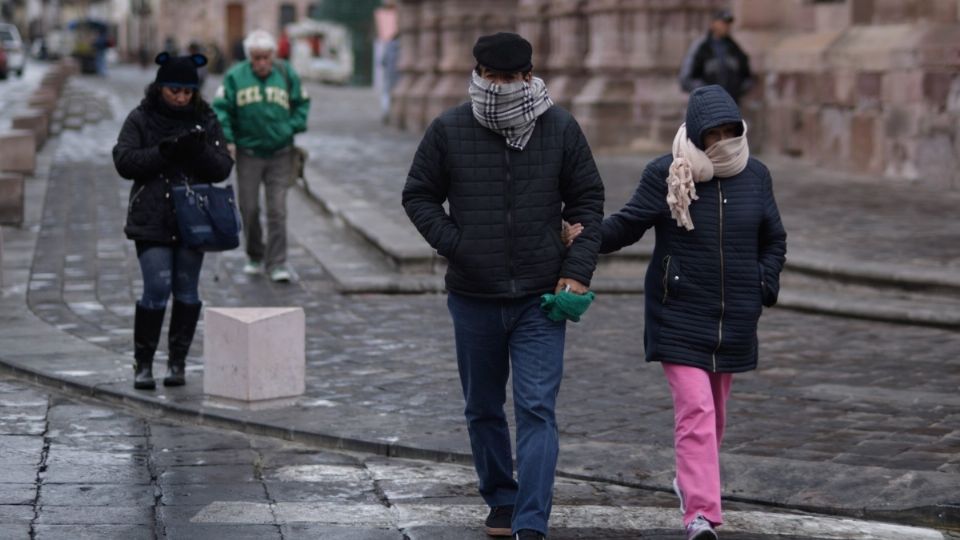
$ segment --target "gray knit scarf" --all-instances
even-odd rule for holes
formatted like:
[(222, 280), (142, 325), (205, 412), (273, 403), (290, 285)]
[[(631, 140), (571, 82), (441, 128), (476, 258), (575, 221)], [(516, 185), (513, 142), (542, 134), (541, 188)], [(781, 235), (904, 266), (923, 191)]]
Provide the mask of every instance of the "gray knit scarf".
[(486, 80), (474, 71), (469, 88), (469, 94), (471, 98), (473, 115), (481, 125), (505, 137), (507, 145), (517, 150), (523, 150), (532, 134), (537, 118), (553, 105), (543, 80), (534, 76), (530, 82), (523, 81), (505, 84), (497, 84)]

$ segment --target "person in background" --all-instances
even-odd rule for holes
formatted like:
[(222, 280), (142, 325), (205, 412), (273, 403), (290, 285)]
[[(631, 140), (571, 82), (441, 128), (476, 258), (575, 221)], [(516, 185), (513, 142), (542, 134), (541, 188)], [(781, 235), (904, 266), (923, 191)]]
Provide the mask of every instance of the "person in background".
[(397, 13), (395, 0), (384, 0), (382, 7), (376, 9), (374, 13), (377, 37), (374, 46), (374, 85), (380, 97), (381, 118), (385, 124), (389, 118), (391, 99), (391, 93), (398, 79), (397, 65), (399, 58), (399, 46)]
[(279, 36), (278, 40), (277, 57), (283, 60), (289, 60), (291, 52), (291, 43), (286, 31), (282, 31)]
[(683, 90), (689, 92), (706, 85), (719, 85), (731, 95), (736, 103), (753, 87), (754, 80), (747, 55), (731, 36), (731, 28), (734, 21), (733, 13), (725, 9), (716, 12), (705, 36), (697, 40), (690, 46), (682, 64), (680, 76), (680, 83)]
[[(645, 323), (643, 342), (647, 362), (660, 362), (671, 390), (675, 416), (674, 431), (677, 475), (674, 481), (688, 540), (717, 540), (715, 528), (722, 523), (720, 465), (719, 453), (726, 423), (726, 407), (734, 374), (756, 369), (758, 361), (757, 323), (763, 308), (775, 305), (778, 297), (780, 274), (785, 263), (786, 235), (775, 200), (771, 176), (765, 165), (749, 155), (746, 124), (731, 96), (718, 85), (710, 85), (693, 90), (689, 98), (685, 122), (675, 136), (672, 153), (653, 160), (646, 167), (634, 195), (620, 211), (602, 220), (600, 253), (610, 253), (637, 242), (650, 227), (656, 229), (656, 243), (644, 283)], [(587, 229), (576, 223), (565, 229), (564, 240), (570, 242)]]
[[(235, 65), (228, 71), (216, 93), (213, 106), (222, 125), (231, 152), (237, 159), (238, 203), (243, 222), (245, 247), (248, 258), (243, 270), (246, 274), (255, 275), (265, 272), (274, 283), (291, 281), (291, 272), (287, 265), (286, 194), (294, 179), (294, 134), (306, 131), (310, 99), (297, 74), (287, 62), (275, 58), (277, 45), (272, 35), (262, 30), (254, 30), (244, 41), (245, 60)], [(261, 185), (265, 188), (267, 237), (265, 244), (260, 221), (259, 194)]]
[(167, 53), (171, 56), (176, 56), (179, 52), (179, 47), (174, 37), (168, 34), (164, 41), (163, 48), (163, 52)]
[(147, 86), (144, 99), (126, 118), (113, 149), (113, 158), (116, 169), (123, 178), (132, 180), (125, 234), (134, 241), (143, 279), (143, 293), (136, 305), (134, 324), (134, 388), (139, 389), (155, 389), (152, 365), (160, 337), (167, 303), (171, 293), (174, 299), (169, 328), (168, 369), (162, 384), (166, 386), (185, 385), (185, 360), (192, 342), (202, 305), (198, 291), (198, 282), (204, 253), (181, 246), (171, 195), (171, 186), (184, 182), (218, 182), (227, 180), (233, 165), (220, 125), (213, 111), (200, 95), (197, 69), (208, 61), (201, 55), (174, 57), (164, 52), (155, 57), (160, 66), (154, 82)]

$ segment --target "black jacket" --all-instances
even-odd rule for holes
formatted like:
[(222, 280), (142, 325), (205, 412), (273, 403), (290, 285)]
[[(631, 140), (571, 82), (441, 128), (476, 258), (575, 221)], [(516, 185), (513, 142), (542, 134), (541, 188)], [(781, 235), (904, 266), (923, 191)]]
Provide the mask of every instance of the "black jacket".
[[(716, 372), (741, 372), (756, 368), (758, 356), (757, 323), (763, 306), (771, 306), (777, 301), (780, 273), (785, 262), (786, 236), (774, 197), (770, 172), (761, 162), (752, 158), (740, 174), (727, 178), (716, 178), (696, 184), (697, 199), (689, 207), (694, 229), (690, 231), (676, 225), (666, 202), (666, 180), (672, 156), (666, 155), (652, 161), (644, 171), (637, 190), (624, 208), (603, 220), (601, 252), (608, 253), (634, 243), (651, 227), (655, 228), (656, 236), (653, 258), (647, 270), (645, 282), (645, 321), (644, 346), (647, 361), (663, 361), (694, 366)], [(686, 122), (691, 133), (699, 134), (740, 115), (730, 98), (718, 101), (715, 93), (691, 102)]]
[(681, 86), (685, 91), (690, 92), (702, 86), (716, 84), (721, 86), (737, 101), (753, 87), (753, 77), (747, 55), (731, 37), (725, 37), (720, 40), (721, 45), (726, 49), (727, 53), (723, 66), (715, 54), (709, 30), (707, 35), (693, 43), (689, 48), (682, 64), (680, 78)]
[[(228, 178), (234, 161), (228, 152), (221, 128), (213, 111), (208, 106), (201, 112), (178, 112), (146, 98), (128, 116), (122, 127), (113, 151), (114, 164), (118, 173), (124, 178), (134, 180), (130, 194), (125, 233), (130, 240), (166, 244), (177, 243), (178, 233), (170, 190), (171, 186), (183, 182), (219, 182)], [(199, 124), (206, 132), (206, 143), (198, 158), (177, 162), (163, 157), (159, 149), (159, 142), (182, 133)]]
[[(586, 139), (574, 118), (566, 111), (554, 105), (538, 118), (530, 140), (522, 152), (507, 147), (504, 137), (480, 125), (473, 116), (470, 102), (445, 111), (429, 126), (417, 150), (403, 192), (403, 207), (421, 234), (449, 262), (445, 281), (449, 291), (478, 297), (513, 298), (553, 291), (560, 277), (572, 278), (588, 286), (595, 268), (600, 240), (599, 227), (603, 211), (603, 186)], [(585, 230), (569, 249), (560, 242), (561, 220), (583, 223)], [(449, 201), (449, 215), (444, 209), (443, 202)]]

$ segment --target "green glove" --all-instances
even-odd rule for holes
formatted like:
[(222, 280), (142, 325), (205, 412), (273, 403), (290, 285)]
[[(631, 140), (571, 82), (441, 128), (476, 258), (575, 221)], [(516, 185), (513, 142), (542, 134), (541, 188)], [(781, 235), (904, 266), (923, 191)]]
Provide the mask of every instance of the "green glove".
[(556, 322), (567, 320), (578, 322), (580, 318), (588, 309), (595, 297), (595, 293), (589, 291), (585, 294), (581, 295), (567, 291), (562, 291), (556, 294), (542, 294), (540, 308), (547, 313), (548, 318)]

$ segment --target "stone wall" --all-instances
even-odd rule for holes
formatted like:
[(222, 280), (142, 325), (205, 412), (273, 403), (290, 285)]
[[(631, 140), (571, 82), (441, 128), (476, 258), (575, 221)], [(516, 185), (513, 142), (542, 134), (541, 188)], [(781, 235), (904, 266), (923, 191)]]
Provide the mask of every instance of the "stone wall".
[(466, 100), (467, 75), (474, 64), (470, 48), (478, 35), (499, 30), (516, 30), (533, 42), (535, 72), (546, 79), (553, 99), (574, 112), (594, 146), (665, 150), (682, 119), (686, 98), (676, 82), (680, 64), (690, 43), (705, 32), (714, 9), (731, 6), (736, 16), (734, 35), (751, 57), (758, 85), (742, 104), (751, 127), (751, 146), (757, 150), (785, 153), (838, 169), (871, 173), (960, 189), (960, 4), (955, 0), (732, 0), (496, 0), (480, 3), (463, 0), (400, 0), (402, 79), (395, 91), (393, 123), (416, 132), (443, 109)]
[[(188, 43), (192, 41), (207, 44), (216, 43), (226, 55), (230, 56), (232, 44), (227, 41), (228, 23), (227, 11), (230, 4), (243, 5), (243, 23), (242, 34), (245, 35), (256, 29), (265, 29), (276, 37), (279, 33), (280, 9), (281, 2), (273, 0), (208, 0), (201, 2), (190, 0), (154, 0), (151, 18), (153, 29), (150, 35), (153, 42), (149, 44), (151, 50), (160, 50), (167, 36), (173, 37), (181, 49), (185, 49)], [(294, 8), (297, 20), (306, 19), (311, 2), (307, 0), (285, 0), (284, 4), (289, 4)], [(130, 24), (138, 24), (135, 19)]]

